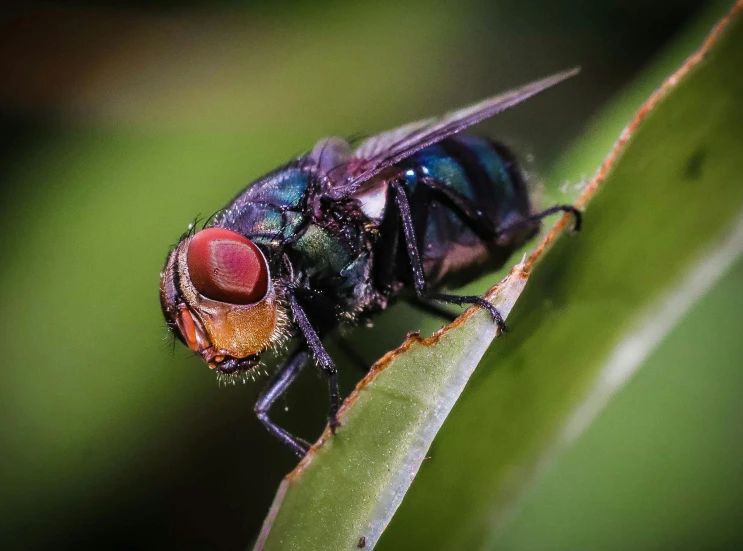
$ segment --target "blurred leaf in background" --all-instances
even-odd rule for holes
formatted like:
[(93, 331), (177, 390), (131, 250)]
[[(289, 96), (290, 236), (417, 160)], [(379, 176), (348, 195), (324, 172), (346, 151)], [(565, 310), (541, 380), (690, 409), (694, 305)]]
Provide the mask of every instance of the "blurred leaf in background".
[[(546, 169), (606, 100), (614, 97), (666, 43), (700, 13), (699, 2), (591, 2), (565, 0), (537, 7), (511, 1), (488, 3), (473, 1), (454, 4), (414, 3), (391, 5), (376, 2), (255, 4), (139, 3), (20, 4), (0, 17), (0, 111), (2, 117), (0, 163), (2, 330), (3, 368), (0, 372), (0, 519), (1, 540), (21, 546), (73, 547), (84, 543), (104, 547), (243, 549), (257, 532), (278, 483), (296, 460), (267, 435), (251, 413), (260, 384), (220, 390), (210, 372), (167, 336), (157, 301), (158, 276), (167, 250), (196, 215), (210, 215), (251, 180), (308, 147), (322, 135), (367, 133), (448, 109), (566, 67), (582, 65), (581, 79), (490, 122), (480, 130), (503, 139), (534, 159), (534, 172)], [(311, 439), (322, 430), (325, 412), (325, 385), (309, 371), (287, 398), (288, 412), (276, 412), (281, 423)], [(434, 330), (438, 321), (421, 319), (401, 307), (379, 319), (373, 331), (356, 331), (355, 343), (371, 361), (398, 344), (408, 329)], [(347, 368), (343, 387), (351, 388), (358, 374)], [(573, 183), (588, 174), (557, 172)]]

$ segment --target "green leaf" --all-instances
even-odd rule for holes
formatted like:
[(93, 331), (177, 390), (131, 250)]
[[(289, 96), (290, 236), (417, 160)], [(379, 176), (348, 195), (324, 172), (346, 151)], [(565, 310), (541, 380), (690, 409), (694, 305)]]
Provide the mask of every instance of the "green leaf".
[[(416, 334), (410, 335), (403, 346), (380, 360), (346, 401), (340, 413), (342, 428), (332, 437), (327, 431), (309, 454), (282, 484), (275, 507), (280, 506), (271, 530), (271, 537), (299, 538), (281, 541), (279, 547), (292, 546), (291, 541), (303, 549), (341, 548), (357, 544), (362, 536), (370, 547), (382, 533), (423, 461), (429, 446), (496, 333), (496, 325), (488, 312), (472, 310), (459, 321), (428, 339), (422, 339)], [(497, 290), (494, 301), (503, 315), (507, 316), (526, 283), (526, 274), (516, 268)], [(325, 526), (317, 530), (318, 511), (325, 520), (340, 519), (329, 534)], [(341, 487), (345, 492), (340, 500), (337, 492)]]
[[(403, 347), (382, 359), (343, 406), (342, 429), (332, 438), (327, 433), (282, 485), (256, 548), (265, 549), (354, 549), (362, 536), (368, 549), (377, 543), (415, 476), (416, 481), (380, 545), (387, 548), (446, 549), (479, 547), (489, 537), (494, 522), (525, 489), (544, 462), (571, 442), (671, 329), (743, 252), (743, 190), (739, 175), (743, 173), (743, 107), (739, 99), (743, 96), (743, 30), (738, 13), (741, 1), (699, 51), (663, 84), (633, 119), (578, 203), (585, 206), (584, 232), (576, 237), (556, 232), (492, 294), (494, 302), (508, 314), (511, 331), (490, 347), (473, 379), (448, 419), (448, 414), (496, 332), (484, 312), (472, 312), (430, 339), (410, 338)], [(529, 284), (518, 298), (527, 271)], [(445, 418), (443, 429), (428, 449)]]

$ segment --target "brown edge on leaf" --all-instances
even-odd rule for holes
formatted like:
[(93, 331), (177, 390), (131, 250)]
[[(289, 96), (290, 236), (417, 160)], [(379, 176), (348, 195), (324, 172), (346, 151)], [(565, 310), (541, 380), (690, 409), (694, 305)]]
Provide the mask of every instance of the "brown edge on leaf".
[[(414, 345), (430, 346), (438, 342), (444, 334), (464, 323), (481, 308), (473, 305), (451, 323), (444, 326), (427, 338), (421, 337), (419, 332), (410, 332), (405, 341), (397, 348), (388, 352), (373, 364), (368, 372), (344, 401), (338, 412), (338, 418), (340, 422), (345, 413), (356, 401), (364, 389), (399, 356), (404, 353)], [(325, 430), (294, 470), (286, 476), (284, 480), (295, 480), (302, 475), (303, 471), (311, 462), (315, 451), (323, 445), (332, 435), (330, 428), (326, 426)], [(508, 275), (500, 282), (494, 286), (486, 293), (485, 298), (492, 300), (505, 287), (507, 282), (514, 278), (528, 278), (529, 273), (523, 269), (523, 264), (518, 264), (512, 268)]]
[[(685, 76), (704, 59), (710, 48), (716, 43), (731, 21), (743, 7), (743, 0), (737, 0), (730, 10), (713, 28), (697, 51), (687, 58), (673, 74), (664, 80), (660, 87), (647, 99), (627, 126), (623, 130), (611, 150), (574, 205), (582, 210), (588, 201), (605, 179), (611, 168), (623, 151), (630, 138), (652, 110), (678, 83)], [(365, 377), (359, 382), (354, 390), (345, 400), (338, 413), (339, 421), (347, 409), (353, 405), (362, 391), (400, 355), (416, 344), (427, 346), (435, 344), (446, 332), (462, 324), (480, 308), (470, 307), (452, 323), (441, 328), (428, 338), (422, 338), (418, 332), (409, 334), (404, 343), (396, 349), (387, 353), (373, 365)], [(561, 232), (571, 221), (572, 214), (565, 214), (555, 225), (550, 232), (524, 262), (514, 267), (505, 279), (490, 289), (485, 296), (488, 300), (492, 300), (502, 288), (505, 281), (513, 276), (528, 277), (532, 268)], [(316, 451), (333, 435), (327, 426), (322, 435), (291, 473), (287, 475), (283, 483), (298, 480), (307, 466), (311, 463)], [(283, 496), (277, 496), (272, 511), (276, 508), (276, 512)], [(266, 537), (272, 523), (265, 522)]]
[[(663, 81), (659, 88), (655, 90), (638, 111), (631, 121), (623, 130), (609, 153), (581, 195), (574, 204), (576, 208), (583, 209), (588, 201), (605, 179), (611, 168), (622, 153), (626, 145), (637, 129), (657, 104), (693, 69), (703, 61), (710, 48), (717, 42), (732, 20), (743, 7), (743, 0), (737, 0), (726, 15), (722, 17), (712, 29), (696, 52), (689, 56), (675, 72)], [(524, 264), (524, 269), (529, 272), (533, 266), (566, 226), (570, 221), (571, 215), (566, 214), (558, 221), (550, 232), (528, 258)]]

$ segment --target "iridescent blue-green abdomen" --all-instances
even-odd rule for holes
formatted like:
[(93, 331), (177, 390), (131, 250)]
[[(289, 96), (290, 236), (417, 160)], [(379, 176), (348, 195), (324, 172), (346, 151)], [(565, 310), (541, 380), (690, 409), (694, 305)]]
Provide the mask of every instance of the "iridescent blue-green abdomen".
[(439, 195), (432, 194), (421, 185), (425, 179), (433, 180), (457, 193), (468, 200), (492, 222), (493, 231), (520, 221), (532, 214), (527, 186), (513, 155), (507, 148), (489, 139), (471, 136), (456, 136), (423, 149), (399, 164), (405, 176), (404, 182), (410, 192), (410, 202), (428, 285), (459, 286), (486, 272), (500, 268), (512, 253), (529, 239), (539, 228), (538, 222), (525, 224), (519, 231), (511, 232), (503, 236), (486, 239), (463, 221), (461, 213)]

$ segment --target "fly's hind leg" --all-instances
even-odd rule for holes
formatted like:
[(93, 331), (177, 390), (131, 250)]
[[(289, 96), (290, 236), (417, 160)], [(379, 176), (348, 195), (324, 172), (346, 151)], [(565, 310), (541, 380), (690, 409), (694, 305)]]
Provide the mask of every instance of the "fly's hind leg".
[(573, 231), (580, 231), (582, 223), (582, 212), (571, 205), (556, 205), (512, 223), (499, 226), (480, 210), (472, 200), (462, 195), (455, 190), (431, 178), (424, 178), (421, 182), (445, 198), (459, 213), (462, 219), (466, 223), (482, 238), (496, 238), (506, 235), (512, 231), (522, 229), (553, 214), (560, 212), (571, 214), (574, 219)]
[(572, 215), (574, 220), (573, 231), (578, 232), (581, 230), (582, 222), (582, 215), (581, 211), (571, 205), (556, 205), (538, 213), (529, 216), (510, 224), (503, 225), (496, 229), (496, 235), (501, 236), (506, 235), (510, 232), (521, 228), (546, 217), (559, 212), (567, 213)]
[(460, 305), (469, 304), (475, 304), (489, 311), (502, 333), (507, 330), (502, 316), (495, 306), (488, 301), (478, 296), (463, 296), (440, 293), (432, 293), (427, 288), (424, 271), (421, 260), (410, 207), (405, 188), (398, 182), (392, 182), (391, 186), (400, 216), (404, 235), (407, 253), (411, 267), (415, 291), (418, 298), (424, 300), (432, 300)]
[[(580, 231), (582, 219), (580, 211), (571, 205), (557, 205), (508, 225), (499, 226), (477, 207), (473, 201), (434, 179), (424, 178), (421, 183), (447, 200), (462, 219), (475, 233), (485, 240), (506, 236), (510, 233), (558, 212), (564, 212), (574, 215), (574, 231)], [(406, 191), (400, 182), (392, 182), (391, 187), (400, 216), (405, 238), (407, 254), (410, 262), (417, 299), (427, 299), (460, 305), (474, 304), (486, 309), (490, 312), (502, 332), (507, 330), (501, 314), (491, 303), (479, 296), (463, 296), (430, 292), (427, 288), (411, 211)]]

